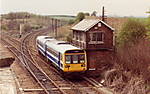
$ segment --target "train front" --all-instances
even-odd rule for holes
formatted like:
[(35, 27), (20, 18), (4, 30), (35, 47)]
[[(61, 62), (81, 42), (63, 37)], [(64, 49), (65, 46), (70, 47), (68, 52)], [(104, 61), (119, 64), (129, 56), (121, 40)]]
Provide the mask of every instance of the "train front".
[(86, 53), (84, 50), (69, 50), (65, 52), (64, 57), (64, 72), (83, 72), (87, 70), (87, 66)]

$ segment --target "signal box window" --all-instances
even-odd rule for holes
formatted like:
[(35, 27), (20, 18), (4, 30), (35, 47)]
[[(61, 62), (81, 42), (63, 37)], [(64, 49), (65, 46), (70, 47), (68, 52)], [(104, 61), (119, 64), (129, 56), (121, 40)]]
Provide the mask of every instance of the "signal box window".
[(102, 32), (93, 32), (95, 33), (91, 33), (90, 36), (90, 43), (92, 44), (95, 43), (93, 44), (97, 43), (99, 44), (100, 43), (104, 43), (104, 33)]
[(79, 34), (80, 33), (76, 32), (76, 40), (79, 40)]

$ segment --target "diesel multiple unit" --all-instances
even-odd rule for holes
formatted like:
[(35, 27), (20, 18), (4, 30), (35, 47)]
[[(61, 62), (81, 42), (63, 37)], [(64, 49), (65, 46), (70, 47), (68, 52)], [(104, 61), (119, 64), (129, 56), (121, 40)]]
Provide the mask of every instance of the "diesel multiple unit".
[(36, 45), (39, 52), (41, 54), (45, 57), (54, 65), (59, 69), (64, 72), (66, 73), (67, 72), (83, 72), (87, 70), (87, 64), (86, 53), (85, 51), (70, 44), (64, 41), (59, 41), (49, 36), (38, 36), (36, 40)]

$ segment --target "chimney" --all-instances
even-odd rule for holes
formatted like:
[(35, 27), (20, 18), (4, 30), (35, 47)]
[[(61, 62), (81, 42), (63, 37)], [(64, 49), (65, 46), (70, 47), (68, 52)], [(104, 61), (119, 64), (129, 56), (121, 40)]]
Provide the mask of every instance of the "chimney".
[(102, 21), (106, 22), (105, 21), (105, 17), (104, 10), (104, 5), (102, 8)]

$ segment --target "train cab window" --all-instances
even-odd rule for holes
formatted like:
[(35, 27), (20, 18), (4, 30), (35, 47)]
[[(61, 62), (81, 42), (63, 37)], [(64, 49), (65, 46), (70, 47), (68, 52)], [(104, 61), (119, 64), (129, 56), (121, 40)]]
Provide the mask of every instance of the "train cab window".
[(70, 55), (66, 55), (66, 62), (67, 64), (71, 64), (71, 56)]
[(78, 62), (78, 55), (72, 55), (73, 63), (73, 64), (77, 64)]
[(83, 55), (79, 55), (79, 59), (80, 63), (84, 63), (85, 61), (85, 56)]

